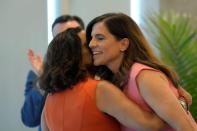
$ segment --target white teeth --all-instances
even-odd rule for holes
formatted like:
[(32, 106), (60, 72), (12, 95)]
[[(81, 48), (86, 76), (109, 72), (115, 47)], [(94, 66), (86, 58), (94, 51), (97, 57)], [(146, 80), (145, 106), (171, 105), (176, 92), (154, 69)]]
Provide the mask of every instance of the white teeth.
[(93, 54), (95, 54), (93, 55), (98, 54), (102, 52), (94, 51)]

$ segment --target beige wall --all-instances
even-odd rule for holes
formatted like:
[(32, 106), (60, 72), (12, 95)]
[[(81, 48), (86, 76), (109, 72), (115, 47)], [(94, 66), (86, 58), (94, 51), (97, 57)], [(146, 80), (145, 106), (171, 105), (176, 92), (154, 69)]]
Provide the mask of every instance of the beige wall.
[(162, 12), (171, 10), (174, 11), (182, 13), (187, 13), (191, 14), (196, 17), (197, 7), (197, 0), (160, 0), (161, 12), (162, 10)]

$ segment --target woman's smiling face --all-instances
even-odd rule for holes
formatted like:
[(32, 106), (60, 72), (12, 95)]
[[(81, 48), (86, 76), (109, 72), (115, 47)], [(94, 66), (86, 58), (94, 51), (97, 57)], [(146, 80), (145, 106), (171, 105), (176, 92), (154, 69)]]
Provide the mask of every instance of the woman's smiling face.
[(112, 70), (114, 70), (114, 66), (119, 66), (121, 62), (123, 55), (123, 54), (120, 49), (121, 47), (122, 42), (121, 40), (117, 40), (108, 30), (105, 25), (104, 22), (99, 22), (94, 25), (92, 29), (91, 36), (92, 38), (89, 44), (90, 49), (91, 48), (93, 55), (93, 57), (94, 65), (98, 66), (99, 65), (105, 65)]

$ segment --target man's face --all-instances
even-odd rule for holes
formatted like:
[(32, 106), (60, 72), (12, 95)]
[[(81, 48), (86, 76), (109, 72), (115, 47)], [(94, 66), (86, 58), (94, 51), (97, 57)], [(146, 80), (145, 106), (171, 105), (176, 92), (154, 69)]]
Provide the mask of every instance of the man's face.
[(68, 29), (69, 28), (73, 28), (80, 27), (79, 23), (77, 21), (73, 20), (71, 21), (66, 22), (62, 23), (59, 23), (55, 24), (55, 25), (52, 31), (53, 36), (54, 38), (57, 34), (62, 32)]

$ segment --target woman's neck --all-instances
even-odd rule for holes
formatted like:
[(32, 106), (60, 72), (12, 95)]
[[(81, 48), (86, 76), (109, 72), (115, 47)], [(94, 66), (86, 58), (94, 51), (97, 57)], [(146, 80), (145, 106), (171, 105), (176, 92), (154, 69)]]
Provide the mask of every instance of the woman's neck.
[(111, 71), (115, 74), (118, 72), (123, 59), (123, 55), (121, 55), (121, 56), (112, 62), (106, 65)]

